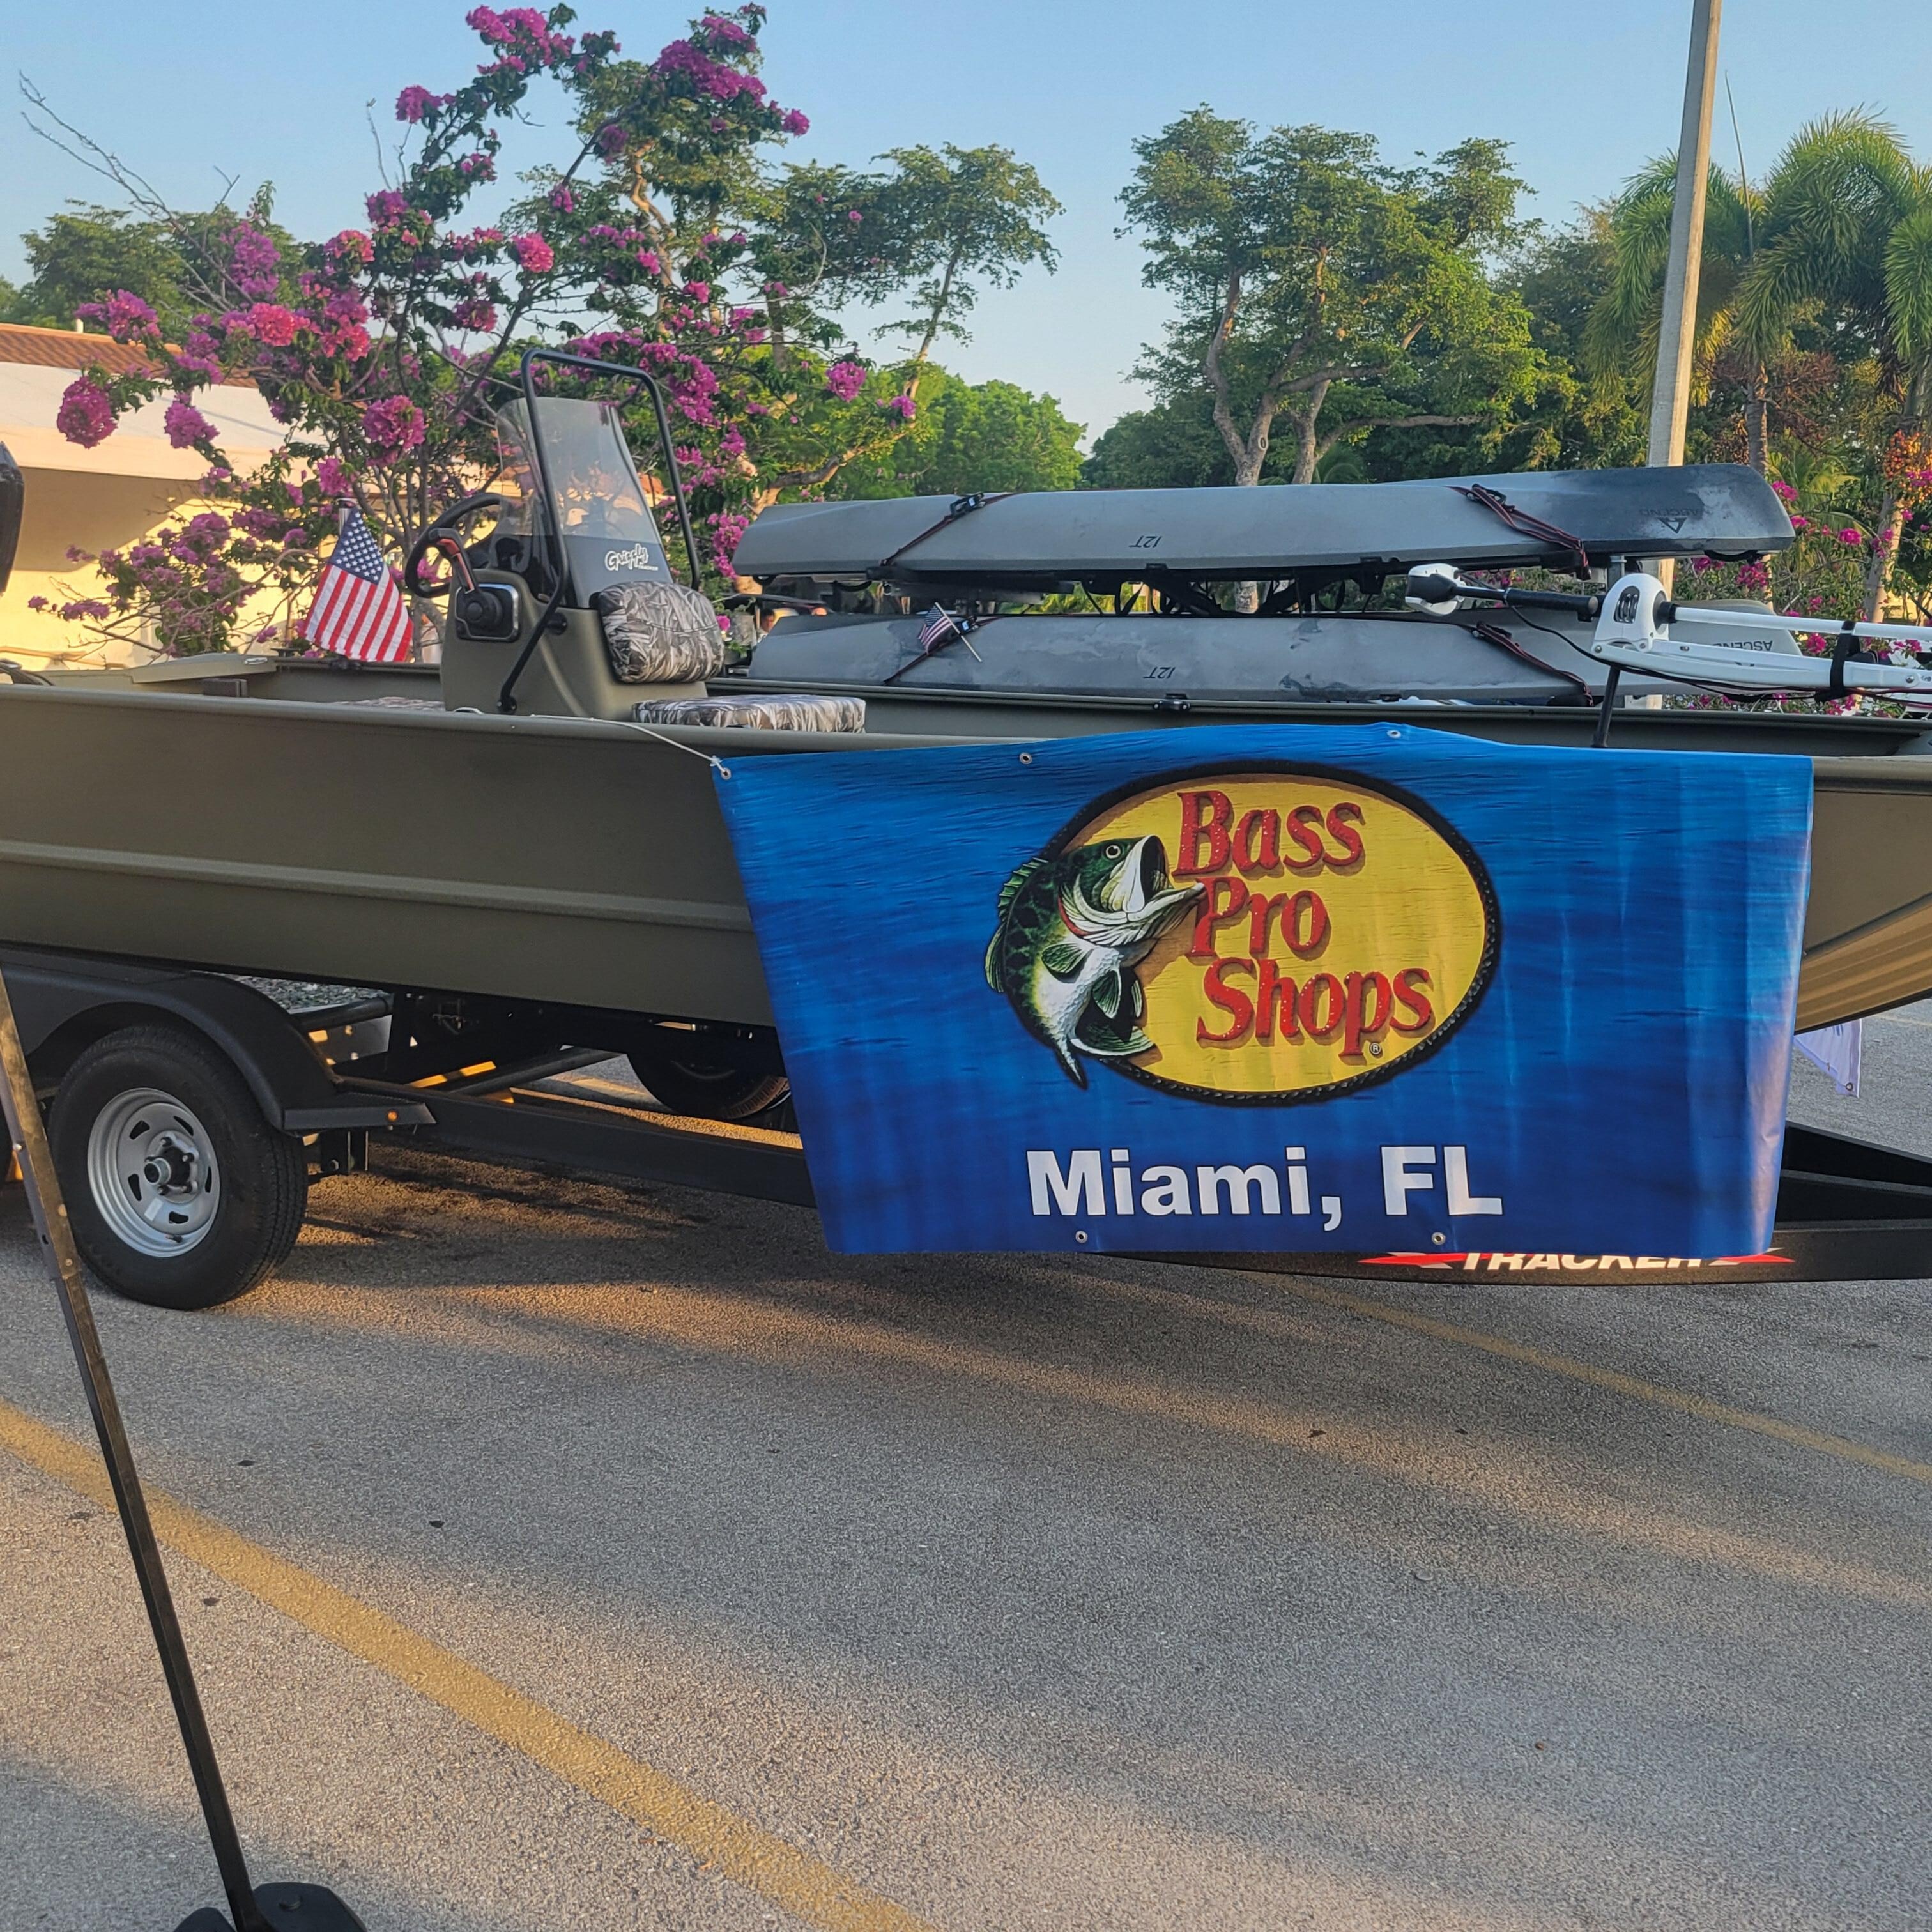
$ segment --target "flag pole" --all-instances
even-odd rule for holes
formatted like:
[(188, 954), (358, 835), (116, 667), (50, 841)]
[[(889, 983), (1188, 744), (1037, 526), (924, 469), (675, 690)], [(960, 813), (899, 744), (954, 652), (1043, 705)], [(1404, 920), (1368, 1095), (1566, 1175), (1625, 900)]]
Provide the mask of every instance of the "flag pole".
[(24, 1184), (36, 1233), (56, 1288), (134, 1567), (236, 1932), (269, 1932), (256, 1897), (202, 1710), (142, 1491), (94, 1321), (89, 1297), (4, 976), (0, 974), (0, 1108)]
[[(1646, 460), (1650, 466), (1677, 465), (1684, 461), (1700, 279), (1721, 0), (1694, 0), (1668, 260), (1664, 292)], [(1673, 574), (1671, 560), (1663, 560), (1657, 569), (1668, 589)]]

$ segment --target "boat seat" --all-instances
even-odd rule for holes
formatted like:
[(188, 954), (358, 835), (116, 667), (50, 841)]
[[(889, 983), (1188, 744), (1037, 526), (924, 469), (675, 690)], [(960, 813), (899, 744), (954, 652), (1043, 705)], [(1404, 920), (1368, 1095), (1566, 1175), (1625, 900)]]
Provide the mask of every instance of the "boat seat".
[(621, 685), (701, 683), (723, 670), (727, 661), (726, 643), (719, 615), (708, 598), (697, 591), (676, 584), (632, 584), (600, 590), (590, 599), (600, 618), (612, 676)]
[(718, 675), (727, 663), (725, 637), (719, 615), (708, 599), (696, 591), (677, 584), (632, 583), (599, 591), (590, 600), (599, 614), (612, 674), (620, 685), (672, 686), (663, 696), (638, 699), (631, 712), (635, 722), (830, 732), (859, 732), (864, 729), (865, 707), (862, 700), (806, 694), (695, 694), (688, 688)]
[(858, 733), (865, 729), (866, 706), (863, 699), (803, 694), (743, 694), (641, 700), (634, 707), (634, 718), (641, 723), (746, 728), (836, 733)]

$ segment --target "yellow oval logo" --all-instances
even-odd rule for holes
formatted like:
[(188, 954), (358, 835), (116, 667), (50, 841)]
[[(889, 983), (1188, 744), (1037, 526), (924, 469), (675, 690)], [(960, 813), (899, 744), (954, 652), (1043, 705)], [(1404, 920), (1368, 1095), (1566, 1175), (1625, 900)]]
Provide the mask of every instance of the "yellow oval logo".
[(1492, 973), (1500, 932), (1493, 891), (1480, 861), (1452, 829), (1420, 802), (1337, 771), (1250, 765), (1186, 773), (1103, 800), (1007, 881), (986, 962), (987, 980), (1077, 1082), (1099, 1061), (1156, 1086), (1225, 1102), (1277, 1102), (1322, 1097), (1390, 1076), (1436, 1048), (1472, 1010)]

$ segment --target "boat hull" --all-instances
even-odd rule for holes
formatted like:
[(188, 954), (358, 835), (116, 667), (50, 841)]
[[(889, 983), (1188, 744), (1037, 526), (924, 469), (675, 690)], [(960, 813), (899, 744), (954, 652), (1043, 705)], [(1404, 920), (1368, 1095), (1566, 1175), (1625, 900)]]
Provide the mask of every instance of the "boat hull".
[[(865, 736), (682, 730), (654, 736), (603, 721), (480, 716), (314, 702), (298, 676), (299, 698), (190, 696), (134, 688), (0, 687), (0, 766), (9, 779), (0, 834), (0, 940), (230, 970), (446, 991), (754, 1025), (771, 1022), (769, 998), (706, 757), (876, 749), (1256, 719), (1257, 706), (1200, 706), (1180, 715), (1104, 700), (900, 700), (882, 692)], [(1618, 742), (1644, 748), (1787, 751), (1813, 757), (1816, 798), (1813, 872), (1797, 1016), (1801, 1028), (1851, 1018), (1932, 993), (1932, 758), (1901, 753), (1919, 730), (1903, 722), (1642, 711), (1618, 714)], [(1592, 713), (1474, 706), (1401, 712), (1408, 721), (1511, 742), (1587, 742)], [(1270, 706), (1282, 722), (1387, 722), (1389, 706)]]

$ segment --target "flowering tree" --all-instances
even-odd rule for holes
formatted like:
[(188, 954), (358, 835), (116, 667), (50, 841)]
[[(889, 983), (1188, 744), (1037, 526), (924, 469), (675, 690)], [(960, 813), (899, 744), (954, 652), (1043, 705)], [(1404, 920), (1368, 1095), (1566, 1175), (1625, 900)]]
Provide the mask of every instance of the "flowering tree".
[[(392, 555), (431, 514), (496, 470), (494, 410), (512, 393), (521, 350), (538, 342), (650, 369), (668, 392), (685, 475), (711, 530), (710, 562), (724, 569), (749, 514), (788, 489), (818, 488), (854, 458), (881, 452), (916, 417), (916, 398), (837, 343), (824, 307), (890, 272), (886, 250), (867, 243), (857, 176), (797, 169), (775, 183), (760, 169), (761, 150), (808, 128), (805, 116), (773, 101), (758, 74), (760, 5), (706, 14), (649, 61), (626, 59), (611, 33), (571, 34), (572, 10), (476, 8), (466, 16), (488, 56), (470, 80), (446, 94), (405, 86), (394, 111), (404, 131), (397, 182), (368, 196), (364, 225), (302, 244), (271, 232), (265, 201), (240, 215), (177, 216), (134, 170), (29, 98), (77, 151), (117, 182), (138, 216), (174, 237), (193, 310), (179, 342), (169, 342), (150, 304), (124, 290), (82, 310), (116, 340), (145, 350), (134, 372), (83, 371), (63, 398), (58, 425), (75, 442), (98, 444), (129, 409), (166, 395), (169, 440), (206, 458), (205, 511), (143, 544), (97, 558), (104, 585), (62, 613), (124, 638), (145, 634), (169, 652), (229, 647), (263, 596), (280, 598), (283, 619), (308, 593), (338, 503), (352, 500)], [(562, 91), (572, 141), (560, 160), (523, 176), (528, 192), (494, 223), (478, 224), (464, 210), (496, 173), (502, 130), (541, 81)], [(227, 460), (198, 401), (212, 383), (253, 381), (289, 431), (284, 446), (252, 471)]]

